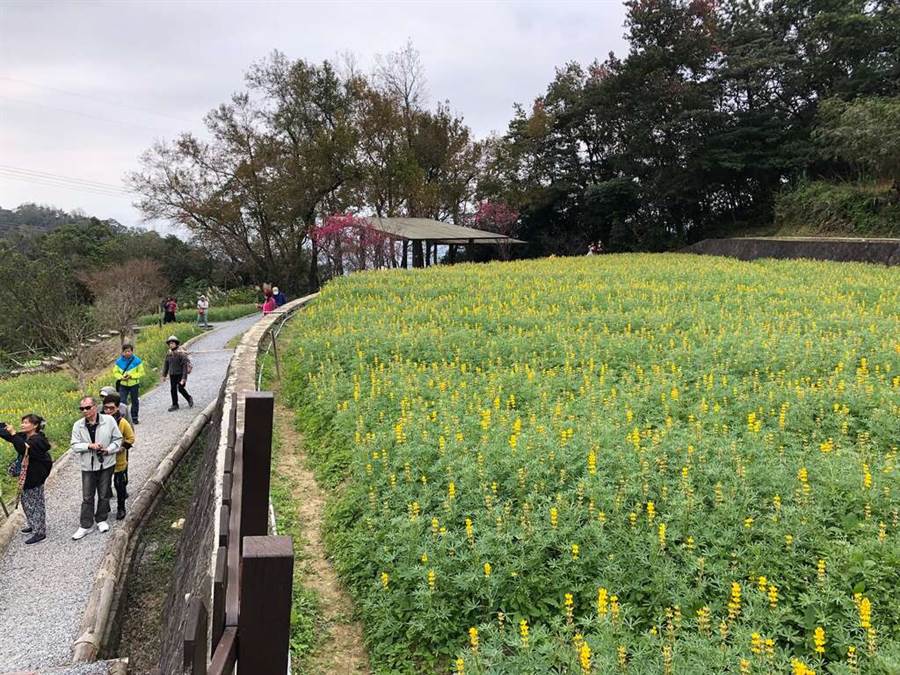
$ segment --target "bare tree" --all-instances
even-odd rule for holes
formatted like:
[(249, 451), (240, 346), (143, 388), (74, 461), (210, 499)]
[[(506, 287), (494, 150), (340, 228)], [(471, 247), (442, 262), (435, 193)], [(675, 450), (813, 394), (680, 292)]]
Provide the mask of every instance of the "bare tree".
[(420, 55), (410, 39), (401, 50), (384, 55), (377, 55), (373, 81), (381, 91), (401, 104), (407, 123), (411, 120), (414, 112), (421, 109), (425, 105), (427, 94), (425, 72)]
[(59, 354), (67, 358), (67, 364), (75, 374), (80, 391), (84, 392), (88, 375), (107, 360), (101, 342), (94, 337), (98, 332), (98, 325), (91, 309), (82, 305), (66, 305), (61, 307), (59, 312), (51, 321), (41, 327), (47, 338), (48, 344)]
[(161, 272), (159, 263), (145, 258), (107, 267), (101, 270), (82, 273), (79, 278), (91, 291), (94, 297), (92, 313), (96, 329), (114, 328), (119, 331), (122, 342), (132, 339), (132, 324), (137, 317), (156, 306), (158, 299), (166, 291), (167, 283)]

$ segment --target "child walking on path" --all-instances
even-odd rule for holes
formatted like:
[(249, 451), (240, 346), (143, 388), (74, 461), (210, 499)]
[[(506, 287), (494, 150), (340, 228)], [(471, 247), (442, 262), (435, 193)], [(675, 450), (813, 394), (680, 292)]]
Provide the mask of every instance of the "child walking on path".
[(166, 341), (169, 350), (167, 354), (162, 373), (163, 381), (167, 375), (170, 379), (170, 386), (172, 405), (167, 411), (171, 412), (179, 409), (178, 396), (179, 392), (186, 400), (189, 407), (193, 407), (194, 400), (185, 388), (187, 378), (191, 371), (191, 363), (187, 353), (180, 349), (180, 340), (174, 335), (170, 335)]
[(113, 374), (116, 380), (118, 392), (121, 398), (121, 402), (127, 406), (130, 398), (131, 404), (131, 421), (135, 424), (139, 424), (139, 392), (141, 381), (145, 374), (143, 363), (139, 356), (134, 354), (133, 345), (125, 342), (122, 346), (122, 353), (115, 363), (113, 370)]

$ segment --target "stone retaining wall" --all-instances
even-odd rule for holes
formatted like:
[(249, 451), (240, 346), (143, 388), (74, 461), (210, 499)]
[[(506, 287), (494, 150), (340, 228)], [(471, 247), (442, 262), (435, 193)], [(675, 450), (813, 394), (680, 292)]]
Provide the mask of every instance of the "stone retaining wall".
[(751, 238), (706, 239), (683, 249), (681, 252), (731, 257), (743, 260), (753, 260), (762, 258), (785, 259), (807, 258), (807, 259), (873, 263), (887, 265), (900, 265), (900, 240), (894, 239), (803, 238)]

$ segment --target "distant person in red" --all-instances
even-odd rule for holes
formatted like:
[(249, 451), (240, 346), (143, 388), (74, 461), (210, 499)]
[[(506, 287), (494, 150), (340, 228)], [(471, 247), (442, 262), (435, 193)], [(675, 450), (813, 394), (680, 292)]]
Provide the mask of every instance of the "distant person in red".
[(264, 294), (265, 300), (259, 307), (264, 315), (269, 314), (277, 308), (276, 300), (272, 290), (268, 288), (264, 288)]
[(176, 322), (177, 302), (174, 297), (169, 297), (166, 301), (164, 307), (164, 318), (163, 323), (171, 323)]

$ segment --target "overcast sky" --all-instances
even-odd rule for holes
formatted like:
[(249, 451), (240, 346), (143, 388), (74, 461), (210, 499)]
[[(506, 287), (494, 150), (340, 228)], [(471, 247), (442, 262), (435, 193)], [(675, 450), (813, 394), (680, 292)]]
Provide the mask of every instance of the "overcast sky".
[(425, 66), (430, 102), (448, 99), (479, 137), (505, 130), (515, 102), (528, 103), (545, 90), (557, 67), (568, 61), (589, 62), (613, 51), (623, 56), (624, 8), (619, 0), (520, 2), (374, 2), (149, 1), (63, 2), (0, 0), (0, 207), (9, 208), (31, 201), (139, 226), (142, 218), (123, 189), (122, 175), (137, 168), (138, 157), (155, 139), (170, 139), (182, 131), (202, 131), (202, 115), (240, 89), (246, 67), (278, 48), (291, 58), (318, 62), (351, 51), (364, 73), (370, 71), (377, 55), (399, 50), (411, 38)]

